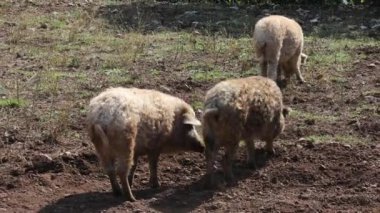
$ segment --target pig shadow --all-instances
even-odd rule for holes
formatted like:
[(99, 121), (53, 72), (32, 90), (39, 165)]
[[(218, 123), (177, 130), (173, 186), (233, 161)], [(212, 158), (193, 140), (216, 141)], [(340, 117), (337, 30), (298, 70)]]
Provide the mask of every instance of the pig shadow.
[[(138, 190), (134, 190), (133, 192), (137, 199), (148, 200), (148, 205), (155, 210), (163, 212), (188, 212), (194, 210), (200, 205), (212, 199), (215, 193), (222, 193), (230, 187), (236, 187), (234, 186), (226, 186), (224, 183), (224, 177), (223, 172), (219, 170), (216, 174), (216, 180), (219, 187), (214, 190), (204, 190), (204, 179), (203, 177), (196, 181), (192, 182), (187, 185), (181, 185), (173, 188), (173, 186), (163, 186), (157, 189), (146, 188)], [(121, 205), (124, 205), (126, 201), (123, 197), (116, 197), (110, 192), (90, 192), (86, 193), (74, 194), (62, 198), (57, 201), (42, 208), (38, 212), (42, 213), (47, 212), (101, 212), (110, 208)], [(237, 159), (234, 163), (233, 171), (237, 182), (238, 182), (247, 178), (254, 178), (258, 175), (258, 171), (267, 164), (268, 160), (272, 158), (272, 156), (268, 156), (261, 148), (256, 151), (256, 155), (257, 169), (249, 169), (243, 159)]]
[(64, 213), (69, 212), (101, 212), (115, 206), (117, 206), (125, 202), (125, 199), (121, 198), (122, 197), (117, 198), (110, 192), (89, 192), (87, 193), (83, 193), (70, 195), (60, 199), (57, 201), (44, 207), (38, 211), (39, 213), (52, 212), (60, 212)]
[[(224, 179), (224, 175), (222, 171), (218, 170), (215, 174), (218, 187), (212, 190), (206, 190), (204, 186), (205, 186), (205, 181), (204, 177), (203, 177), (196, 181), (184, 186), (180, 186), (167, 190), (163, 193), (158, 195), (154, 202), (150, 203), (150, 206), (154, 209), (161, 212), (188, 212), (192, 211), (204, 203), (206, 203), (212, 199), (216, 193), (220, 194), (225, 192), (228, 188), (233, 187), (237, 187), (236, 184), (231, 186), (226, 185)], [(237, 184), (240, 183), (239, 182), (248, 178), (258, 178), (260, 169), (266, 166), (267, 162), (272, 158), (276, 158), (278, 155), (271, 156), (267, 154), (263, 149), (257, 149), (256, 152), (256, 157), (257, 169), (250, 169), (247, 165), (245, 159), (239, 159), (234, 162), (233, 170)]]

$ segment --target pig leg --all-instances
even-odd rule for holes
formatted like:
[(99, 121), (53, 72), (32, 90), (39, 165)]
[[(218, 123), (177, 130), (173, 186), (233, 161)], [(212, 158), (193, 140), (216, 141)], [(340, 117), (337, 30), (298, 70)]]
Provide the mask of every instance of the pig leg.
[(115, 165), (115, 161), (114, 160), (110, 160), (106, 163), (105, 164), (106, 172), (109, 178), (111, 185), (113, 193), (116, 196), (120, 196), (122, 193), (120, 186), (117, 181), (116, 177), (116, 173), (114, 165)]
[(279, 83), (282, 79), (281, 80), (282, 72), (282, 66), (279, 64), (277, 68), (277, 80)]
[(225, 155), (223, 159), (223, 166), (226, 182), (230, 185), (234, 184), (235, 180), (234, 181), (234, 176), (232, 170), (232, 165), (233, 161), (238, 145), (238, 143), (233, 143), (233, 145), (227, 146), (226, 147)]
[(148, 155), (149, 164), (150, 174), (150, 180), (149, 182), (152, 188), (158, 188), (160, 186), (157, 174), (157, 169), (158, 163), (159, 153), (152, 153)]
[(132, 164), (131, 159), (129, 162), (124, 159), (119, 161), (119, 164), (117, 169), (117, 173), (120, 179), (124, 195), (126, 196), (127, 200), (131, 201), (132, 202), (136, 201), (136, 200), (132, 193), (130, 186), (129, 181), (127, 177), (130, 171)]
[(275, 153), (273, 146), (273, 139), (271, 138), (269, 139), (267, 139), (266, 142), (265, 149), (268, 154), (272, 155), (276, 154)]
[(292, 72), (296, 74), (296, 77), (299, 83), (305, 83), (305, 81), (302, 75), (300, 70), (301, 62), (301, 56), (300, 49), (297, 54), (291, 58), (289, 62), (290, 70), (292, 70)]
[(260, 62), (261, 76), (266, 77), (267, 77), (267, 61), (265, 59), (261, 59)]
[(288, 82), (289, 82), (291, 77), (294, 73), (292, 69), (291, 68), (290, 61), (289, 61), (285, 63), (284, 64), (284, 69), (285, 67), (284, 71), (285, 81)]
[(277, 80), (277, 72), (279, 64), (280, 55), (282, 46), (280, 43), (275, 43), (272, 45), (267, 45), (265, 53), (266, 54), (265, 57), (268, 61), (268, 70), (267, 77), (275, 81)]
[(286, 68), (285, 63), (281, 63), (283, 64), (279, 64), (277, 70), (277, 80), (276, 82), (277, 84), (281, 89), (286, 88), (287, 84), (287, 81), (285, 77), (283, 80), (282, 75), (286, 75)]
[(127, 200), (131, 201), (132, 202), (136, 201), (135, 197), (133, 196), (128, 178), (128, 176), (131, 170), (132, 164), (133, 166), (134, 152), (134, 143), (135, 145), (134, 137), (130, 137), (130, 135), (126, 135), (126, 137), (121, 137), (120, 135), (120, 141), (122, 141), (125, 143), (115, 143), (118, 144), (123, 144), (117, 149), (123, 151), (117, 156), (119, 156), (118, 161), (117, 174), (120, 180), (122, 187), (124, 196), (126, 196)]
[(257, 168), (256, 167), (255, 152), (255, 147), (254, 140), (252, 139), (246, 139), (245, 142), (246, 142), (247, 150), (247, 162), (249, 167), (253, 169)]
[(309, 56), (303, 53), (301, 53), (301, 64), (306, 64), (306, 62), (308, 57)]
[(206, 150), (205, 148), (206, 162), (206, 167), (205, 184), (205, 188), (213, 188), (216, 186), (215, 177), (215, 171), (214, 165), (216, 158), (216, 156), (219, 146), (216, 142), (213, 137), (209, 136), (206, 136), (205, 138)]
[(115, 160), (110, 150), (106, 149), (102, 146), (102, 140), (101, 142), (99, 138), (94, 137), (90, 139), (93, 141), (102, 165), (108, 176), (110, 181), (113, 193), (116, 196), (120, 196), (122, 193), (120, 186), (117, 181), (116, 177), (115, 164)]
[(134, 157), (134, 162), (132, 167), (131, 168), (128, 178), (130, 186), (134, 185), (133, 184), (134, 174), (137, 167), (138, 160), (138, 156), (136, 154)]

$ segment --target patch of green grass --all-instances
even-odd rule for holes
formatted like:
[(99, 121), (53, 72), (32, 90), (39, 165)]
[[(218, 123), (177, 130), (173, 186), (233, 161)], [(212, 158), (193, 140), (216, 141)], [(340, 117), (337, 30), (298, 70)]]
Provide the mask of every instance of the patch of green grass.
[(204, 103), (201, 101), (193, 101), (191, 104), (195, 111), (196, 110), (203, 109), (203, 107)]
[(362, 54), (357, 54), (354, 49), (364, 46), (377, 46), (380, 44), (377, 40), (369, 38), (357, 38), (353, 39), (345, 38), (320, 38), (320, 37), (311, 35), (305, 38), (304, 52), (309, 55), (306, 65), (310, 70), (316, 70), (321, 73), (326, 72), (330, 69), (334, 71), (343, 72), (349, 70), (354, 62), (361, 59), (366, 56)]
[(359, 137), (361, 138), (351, 135), (335, 135), (333, 136), (329, 135), (312, 135), (305, 137), (306, 140), (310, 140), (316, 143), (334, 142), (352, 144), (357, 144), (366, 143), (368, 140), (365, 138)]
[(318, 53), (314, 54), (313, 57), (312, 61), (314, 61), (314, 63), (327, 65), (336, 64), (343, 64), (348, 62), (352, 60), (352, 57), (348, 52), (341, 50), (340, 51), (328, 53), (329, 52)]
[(300, 110), (295, 110), (293, 109), (290, 114), (291, 117), (299, 118), (304, 119), (319, 121), (334, 121), (338, 119), (336, 116), (328, 115), (316, 114), (308, 112), (298, 111)]
[[(67, 81), (65, 85), (62, 84), (61, 80), (69, 80), (76, 82), (84, 82), (87, 78), (87, 76), (85, 72), (74, 72), (76, 73), (68, 72), (64, 72), (53, 70), (47, 70), (49, 71), (44, 71), (37, 74), (36, 74), (35, 78), (39, 80), (34, 83), (36, 91), (40, 93), (51, 94), (55, 95), (63, 88), (67, 88), (67, 84), (68, 82)], [(73, 88), (78, 85), (72, 84), (70, 84), (70, 89), (74, 89)]]
[(219, 79), (220, 80), (226, 79), (234, 76), (234, 74), (230, 72), (225, 72), (218, 70), (202, 71), (204, 70), (190, 70), (193, 80), (203, 82), (201, 81), (215, 80)]
[(149, 70), (149, 73), (152, 75), (159, 76), (161, 72), (160, 70), (153, 68)]
[(18, 108), (26, 105), (26, 101), (22, 99), (8, 98), (6, 99), (0, 99), (0, 108)]
[(331, 77), (329, 78), (332, 82), (337, 83), (343, 84), (348, 82), (348, 80), (346, 78), (342, 77), (334, 76), (336, 77)]
[(378, 106), (369, 104), (360, 104), (359, 106), (355, 108), (353, 112), (350, 113), (350, 117), (353, 118), (355, 118), (361, 116), (363, 114), (365, 115), (372, 114), (374, 115), (379, 113), (379, 109)]
[(110, 69), (102, 70), (101, 73), (105, 74), (107, 77), (109, 82), (113, 84), (119, 85), (130, 84), (134, 82), (133, 78), (132, 77), (127, 70), (123, 70), (118, 68), (112, 68), (114, 69)]

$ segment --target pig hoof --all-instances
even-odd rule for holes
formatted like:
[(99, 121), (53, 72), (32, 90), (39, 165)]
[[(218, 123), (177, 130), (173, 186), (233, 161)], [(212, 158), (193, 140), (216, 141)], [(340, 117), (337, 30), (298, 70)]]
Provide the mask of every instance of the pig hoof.
[(248, 162), (248, 167), (251, 169), (256, 169), (257, 167), (256, 163), (254, 162)]
[(130, 202), (134, 202), (138, 200), (133, 196), (129, 197), (127, 197), (126, 200)]
[(277, 80), (276, 82), (279, 88), (283, 89), (287, 87), (287, 81), (285, 80)]
[(115, 189), (117, 190), (113, 190), (113, 194), (115, 197), (119, 197), (123, 194), (122, 193), (121, 189)]
[(151, 182), (150, 184), (151, 188), (155, 189), (160, 187), (160, 185), (158, 181), (156, 182)]
[(237, 181), (233, 178), (229, 178), (226, 180), (227, 184), (228, 187), (232, 187), (237, 185)]
[(218, 189), (218, 185), (215, 183), (207, 184), (205, 183), (203, 188), (206, 190), (213, 190)]
[(132, 186), (133, 182), (133, 180), (134, 178), (130, 176), (128, 178), (129, 185)]
[(273, 149), (269, 149), (265, 151), (267, 152), (266, 153), (270, 156), (274, 156), (275, 154), (275, 150)]
[(217, 185), (213, 179), (214, 178), (206, 177), (204, 184), (204, 187), (202, 188), (207, 189), (216, 189), (217, 187)]

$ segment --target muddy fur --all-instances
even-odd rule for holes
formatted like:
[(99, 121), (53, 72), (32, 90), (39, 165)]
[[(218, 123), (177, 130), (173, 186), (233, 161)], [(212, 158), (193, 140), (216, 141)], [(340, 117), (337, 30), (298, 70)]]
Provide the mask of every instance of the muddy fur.
[(304, 83), (305, 81), (300, 71), (301, 64), (306, 62), (307, 55), (303, 53), (302, 54), (304, 42), (302, 27), (295, 21), (286, 17), (277, 15), (272, 15), (263, 18), (258, 21), (255, 26), (253, 38), (254, 40), (256, 54), (260, 59), (261, 75), (271, 78), (273, 80), (281, 81), (282, 71), (287, 83), (294, 73), (300, 83)]
[[(129, 200), (134, 201), (135, 199), (131, 191), (130, 186), (132, 183), (138, 157), (142, 155), (148, 155), (150, 172), (150, 184), (154, 187), (158, 187), (157, 166), (158, 158), (161, 152), (193, 151), (204, 152), (204, 146), (194, 126), (201, 125), (200, 121), (196, 119), (194, 111), (191, 106), (180, 99), (157, 91), (133, 88), (110, 88), (91, 100), (89, 105), (88, 120), (89, 135), (96, 148), (99, 157), (110, 179), (113, 192), (117, 195), (123, 192)], [(123, 190), (122, 192), (117, 181), (116, 176), (120, 178)]]
[(213, 164), (216, 158), (216, 154), (220, 146), (225, 147), (225, 154), (223, 162), (225, 175), (229, 183), (233, 180), (232, 165), (233, 157), (240, 141), (244, 140), (246, 144), (248, 153), (248, 162), (250, 166), (255, 167), (254, 148), (254, 139), (260, 139), (266, 141), (266, 150), (270, 153), (274, 153), (273, 145), (273, 141), (284, 129), (284, 115), (287, 115), (290, 109), (284, 107), (282, 101), (282, 94), (279, 87), (271, 79), (259, 76), (224, 81), (219, 83), (207, 92), (204, 105), (203, 126), (203, 134), (205, 139), (206, 149), (207, 171), (207, 186), (213, 186)]

